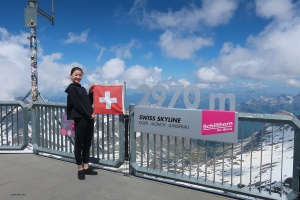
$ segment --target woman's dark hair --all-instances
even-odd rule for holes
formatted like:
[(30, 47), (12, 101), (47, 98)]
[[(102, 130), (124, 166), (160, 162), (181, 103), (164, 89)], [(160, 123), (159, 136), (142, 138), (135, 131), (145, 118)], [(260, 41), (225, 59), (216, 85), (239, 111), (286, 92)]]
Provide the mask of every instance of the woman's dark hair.
[(83, 75), (83, 72), (81, 68), (79, 67), (73, 67), (71, 70), (71, 74), (75, 73), (74, 72), (74, 71), (79, 70), (82, 72)]

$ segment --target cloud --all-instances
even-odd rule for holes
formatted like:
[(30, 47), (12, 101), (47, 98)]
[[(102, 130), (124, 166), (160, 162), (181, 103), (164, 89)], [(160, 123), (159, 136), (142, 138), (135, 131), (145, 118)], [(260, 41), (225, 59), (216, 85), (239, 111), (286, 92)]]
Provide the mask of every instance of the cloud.
[(71, 70), (74, 66), (82, 68), (84, 72), (85, 71), (85, 67), (79, 63), (75, 62), (74, 62), (67, 64), (63, 64), (59, 62), (62, 58), (63, 54), (61, 53), (53, 53), (49, 55), (43, 55), (39, 64), (38, 63), (39, 69), (38, 67), (39, 91), (43, 94), (41, 95), (45, 94), (52, 93), (52, 95), (58, 94), (59, 92), (63, 92), (67, 86), (71, 83), (70, 77), (69, 77)]
[(149, 53), (144, 56), (145, 59), (149, 59), (152, 58), (153, 54), (152, 52), (147, 52)]
[(201, 81), (205, 83), (215, 83), (224, 82), (228, 81), (228, 78), (226, 76), (222, 75), (218, 69), (214, 67), (208, 68), (202, 67), (204, 68), (200, 68), (196, 73), (196, 75), (200, 80)]
[(252, 89), (255, 90), (259, 89), (270, 88), (268, 87), (270, 86), (259, 83), (246, 83), (244, 82), (240, 84), (235, 84), (235, 87), (246, 88)]
[[(237, 45), (228, 42), (224, 43), (220, 51), (218, 58), (211, 60), (212, 61), (196, 72), (197, 77), (203, 81), (209, 82), (214, 79), (204, 77), (200, 72), (207, 71), (211, 76), (217, 69), (217, 75), (227, 77), (228, 81), (240, 78), (258, 81), (265, 80), (272, 80), (285, 82), (287, 80), (292, 80), (298, 78), (300, 75), (299, 65), (300, 61), (299, 53), (300, 45), (299, 37), (300, 33), (300, 19), (299, 15), (300, 9), (299, 3), (291, 3), (291, 1), (280, 1), (280, 7), (272, 1), (271, 5), (269, 1), (256, 1), (256, 9), (257, 15), (266, 18), (272, 18), (272, 20), (258, 35), (250, 35), (247, 39), (245, 46)], [(290, 85), (296, 85), (295, 82), (289, 81)]]
[(265, 1), (257, 0), (255, 1), (256, 5), (256, 11), (257, 15), (268, 19), (269, 18), (273, 17), (279, 19), (290, 19), (292, 16), (294, 12), (293, 7), (294, 6), (291, 0), (281, 0)]
[(99, 62), (102, 56), (104, 51), (107, 49), (103, 47), (100, 49), (99, 55), (96, 57), (96, 61)]
[(103, 67), (102, 67), (100, 71), (101, 75), (102, 78), (107, 79), (112, 79), (116, 78), (124, 72), (125, 68), (125, 62), (122, 60), (118, 58), (113, 58), (106, 62)]
[[(2, 85), (1, 89), (0, 98), (2, 100), (14, 100), (15, 97), (21, 96), (23, 97), (31, 88), (31, 79), (29, 51), (29, 41), (27, 38), (28, 33), (21, 32), (18, 34), (10, 33), (6, 28), (0, 28), (0, 66), (1, 74), (0, 85)], [(65, 88), (70, 82), (69, 76), (72, 66), (79, 66), (84, 67), (78, 63), (61, 64), (59, 62), (62, 57), (62, 53), (55, 53), (48, 55), (43, 55), (42, 49), (38, 47), (38, 86), (39, 90), (43, 96), (59, 94), (63, 92)]]
[(131, 48), (135, 47), (136, 48), (140, 47), (140, 46), (139, 42), (135, 40), (131, 40), (128, 44), (125, 45), (121, 44), (116, 45), (111, 47), (110, 50), (110, 51), (115, 53), (116, 57), (121, 58), (121, 59), (124, 58), (131, 58), (132, 56), (131, 52)]
[(147, 12), (146, 9), (146, 1), (140, 0), (136, 0), (133, 6), (129, 12), (129, 14), (136, 23), (140, 25), (149, 27), (151, 29), (159, 29), (164, 31), (159, 37), (158, 45), (160, 46), (161, 50), (166, 56), (181, 59), (188, 59), (192, 58), (193, 54), (205, 46), (209, 46), (213, 45), (213, 41), (209, 35), (205, 33), (205, 27), (215, 27), (219, 25), (228, 23), (238, 6), (238, 1), (234, 0), (202, 0), (202, 8), (199, 8), (193, 4), (187, 7), (184, 7), (178, 11), (169, 10), (168, 12), (155, 11)]
[(203, 4), (202, 9), (200, 13), (201, 18), (207, 26), (212, 26), (212, 27), (227, 23), (229, 22), (238, 6), (238, 1), (234, 0), (221, 0), (223, 1), (215, 0), (203, 0), (202, 2)]
[(134, 4), (129, 13), (138, 24), (145, 25), (152, 29), (156, 28), (164, 30), (172, 28), (177, 29), (186, 30), (197, 30), (200, 24), (212, 27), (227, 23), (232, 17), (234, 13), (238, 6), (238, 1), (234, 0), (202, 0), (202, 8), (197, 8), (194, 4), (190, 4), (188, 7), (184, 7), (178, 11), (174, 11), (170, 10), (168, 12), (164, 12), (156, 11), (146, 12), (146, 1), (140, 0), (136, 0)]
[(178, 82), (179, 84), (184, 86), (185, 87), (186, 87), (191, 84), (190, 82), (185, 79), (179, 79)]
[[(30, 62), (28, 45), (29, 41), (27, 38), (27, 34), (21, 32), (21, 33), (17, 35), (13, 35), (9, 33), (6, 29), (0, 27), (0, 62), (1, 76), (0, 83), (1, 87), (0, 100), (14, 100), (14, 94), (19, 96), (23, 96), (31, 89), (30, 82), (30, 78), (31, 74), (30, 70)], [(23, 46), (27, 45), (26, 48)]]
[(160, 69), (157, 67), (151, 68), (153, 67), (148, 68), (148, 69), (143, 67), (139, 65), (135, 65), (127, 69), (125, 73), (123, 75), (123, 80), (128, 84), (128, 88), (133, 89), (135, 89), (142, 84), (146, 84), (150, 86), (150, 87), (158, 83), (161, 79), (161, 75), (162, 69)]
[(161, 75), (162, 69), (156, 67), (152, 67), (146, 68), (140, 65), (136, 65), (126, 68), (124, 61), (118, 58), (113, 58), (108, 61), (102, 66), (99, 67), (93, 72), (88, 75), (87, 76), (88, 81), (93, 84), (123, 84), (125, 81), (128, 89), (136, 89), (142, 84), (146, 84), (152, 86), (158, 83), (161, 79)]
[(295, 79), (290, 79), (286, 81), (286, 84), (290, 86), (296, 87), (300, 87), (300, 81)]
[(76, 33), (70, 32), (68, 34), (68, 39), (63, 40), (63, 41), (65, 44), (76, 43), (85, 43), (87, 41), (87, 37), (90, 30), (91, 29), (87, 29), (83, 31), (78, 35), (74, 34)]
[(160, 38), (159, 47), (160, 45), (162, 51), (166, 56), (170, 57), (174, 57), (180, 59), (190, 59), (195, 51), (196, 51), (202, 48), (202, 46), (209, 46), (213, 44), (213, 42), (209, 39), (205, 39), (201, 37), (191, 36), (183, 38), (180, 34), (178, 35), (174, 34), (174, 32), (167, 30), (166, 32), (161, 35), (160, 34)]
[(96, 56), (96, 61), (99, 62), (100, 61), (104, 51), (106, 50), (106, 48), (101, 46), (96, 43), (95, 44), (96, 48), (99, 49), (100, 49), (100, 51), (97, 57)]

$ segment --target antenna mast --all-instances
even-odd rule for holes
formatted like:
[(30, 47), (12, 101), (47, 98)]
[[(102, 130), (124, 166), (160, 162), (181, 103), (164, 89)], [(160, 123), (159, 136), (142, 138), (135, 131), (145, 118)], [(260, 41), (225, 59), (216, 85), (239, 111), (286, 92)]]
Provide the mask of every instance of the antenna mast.
[(31, 86), (32, 100), (33, 102), (38, 101), (38, 95), (40, 95), (38, 91), (38, 80), (37, 61), (37, 39), (36, 35), (37, 19), (37, 13), (41, 14), (44, 17), (49, 20), (50, 20), (51, 24), (54, 25), (54, 0), (52, 0), (52, 16), (48, 14), (44, 11), (42, 9), (38, 8), (38, 4), (37, 0), (28, 0), (27, 6), (24, 10), (25, 23), (25, 27), (29, 27), (30, 29), (30, 34), (28, 37), (29, 41), (30, 39), (30, 44), (31, 76)]

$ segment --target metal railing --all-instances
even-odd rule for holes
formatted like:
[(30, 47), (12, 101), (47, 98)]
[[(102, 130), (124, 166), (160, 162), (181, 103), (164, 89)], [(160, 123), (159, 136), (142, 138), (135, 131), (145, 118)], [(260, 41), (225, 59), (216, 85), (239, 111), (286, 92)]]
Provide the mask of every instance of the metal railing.
[[(129, 118), (129, 151), (130, 173), (136, 175), (142, 174), (165, 179), (172, 182), (180, 182), (207, 187), (229, 193), (239, 194), (266, 199), (293, 199), (299, 191), (300, 138), (300, 121), (293, 115), (279, 115), (244, 113), (239, 113), (239, 144), (234, 144), (206, 141), (187, 138), (134, 132), (133, 126), (134, 122), (134, 108), (131, 104)], [(51, 103), (36, 103), (29, 109), (21, 102), (13, 102), (0, 102), (1, 107), (0, 150), (23, 150), (30, 142), (33, 146), (34, 153), (46, 153), (65, 157), (74, 158), (73, 149), (74, 138), (61, 135), (61, 120), (67, 104)], [(118, 168), (124, 163), (125, 145), (125, 124), (124, 115), (96, 115), (94, 134), (90, 155), (91, 155), (91, 162)]]
[(296, 166), (300, 165), (299, 138), (300, 122), (295, 116), (245, 113), (239, 113), (239, 143), (235, 144), (212, 142), (181, 137), (159, 135), (146, 133), (134, 132), (134, 105), (130, 105), (129, 113), (130, 135), (130, 147), (131, 156), (130, 161), (131, 169), (131, 173), (147, 175), (154, 177), (160, 177), (172, 181), (177, 181), (207, 187), (232, 193), (266, 199), (292, 199), (299, 190), (298, 179), (299, 175), (299, 171)]
[(28, 145), (28, 110), (26, 106), (23, 102), (17, 101), (0, 101), (0, 120), (1, 118), (0, 125), (0, 150), (24, 150)]
[[(63, 136), (61, 133), (61, 124), (63, 115), (66, 109), (66, 104), (52, 103), (34, 103), (31, 109), (32, 123), (32, 130), (33, 134), (32, 141), (33, 147), (36, 153), (41, 152), (57, 155), (65, 157), (74, 158), (74, 143), (75, 141), (73, 137)], [(101, 164), (113, 167), (118, 167), (123, 164), (124, 160), (124, 115), (97, 115), (95, 119), (94, 130), (90, 155), (90, 162)]]

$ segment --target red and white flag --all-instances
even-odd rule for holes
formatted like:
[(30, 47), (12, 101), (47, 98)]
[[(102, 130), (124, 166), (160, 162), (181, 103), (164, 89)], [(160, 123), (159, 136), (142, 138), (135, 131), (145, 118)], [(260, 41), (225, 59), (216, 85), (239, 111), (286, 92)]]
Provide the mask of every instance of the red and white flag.
[(93, 85), (94, 101), (94, 113), (97, 114), (124, 114), (124, 98), (123, 85)]

